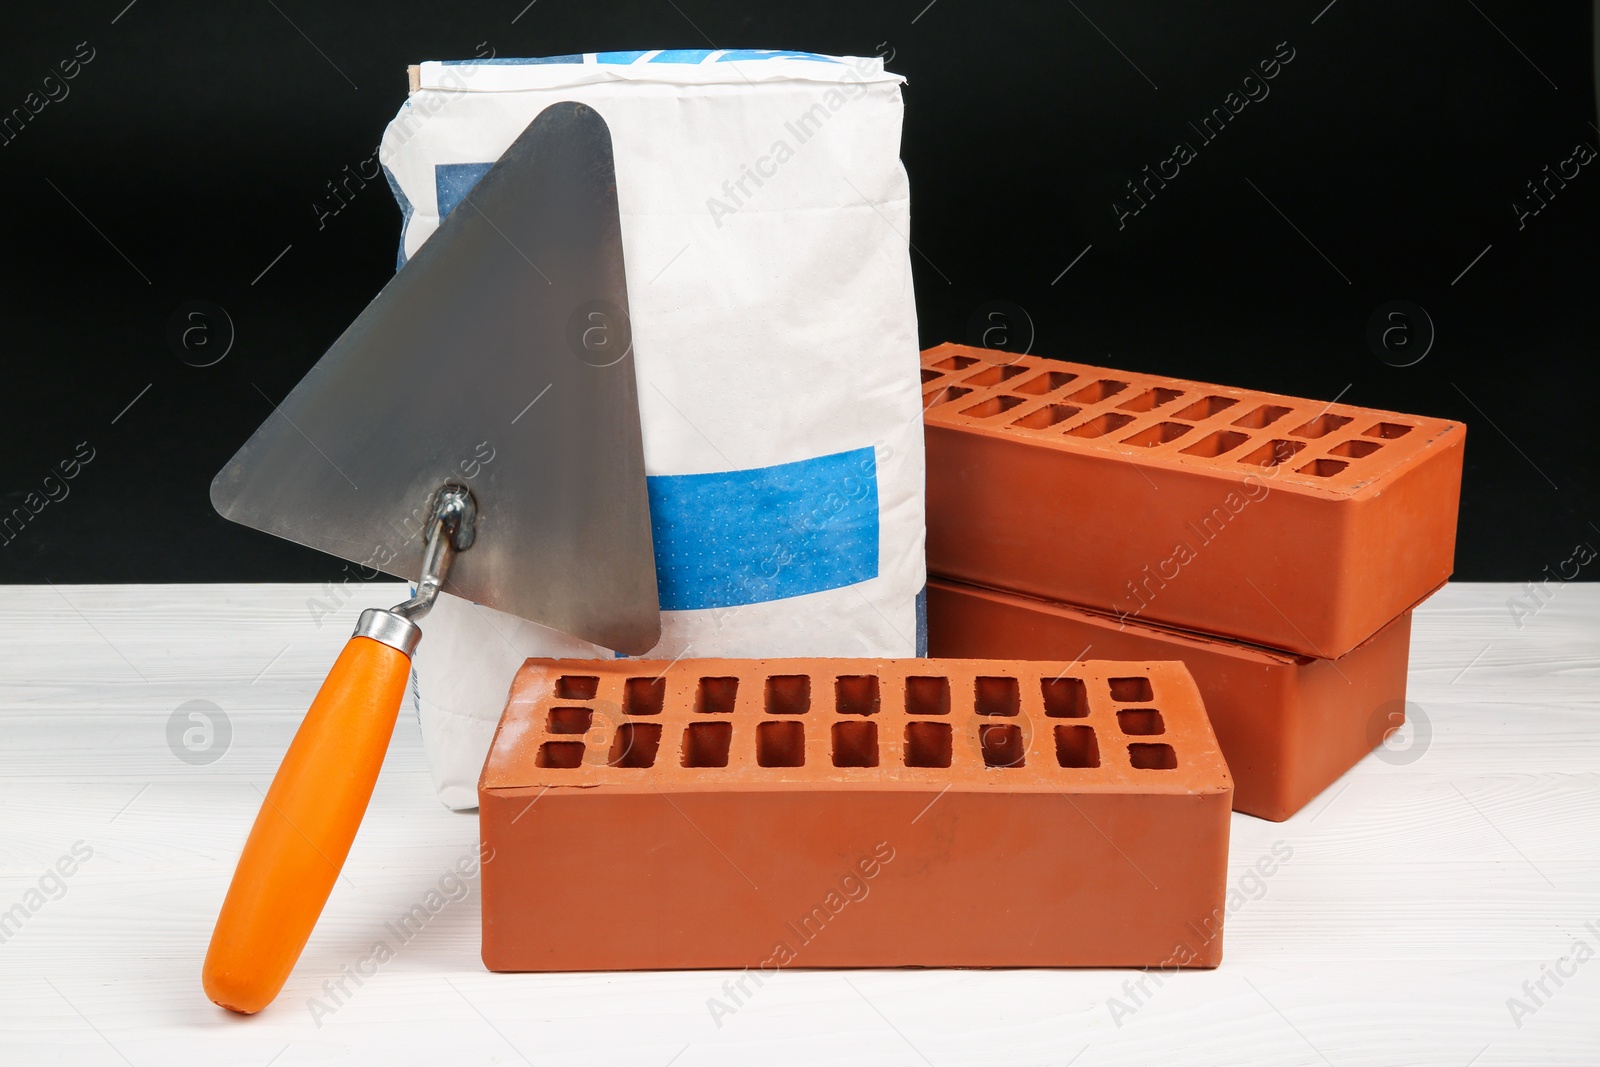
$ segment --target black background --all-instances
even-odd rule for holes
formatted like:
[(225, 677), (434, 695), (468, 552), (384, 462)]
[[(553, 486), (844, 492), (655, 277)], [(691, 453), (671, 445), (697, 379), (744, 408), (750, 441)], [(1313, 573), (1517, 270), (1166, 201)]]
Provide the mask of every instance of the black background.
[[(400, 214), (380, 180), (318, 226), (328, 184), (368, 159), (405, 94), (405, 65), (424, 59), (670, 47), (771, 47), (884, 57), (908, 79), (903, 157), (911, 179), (921, 342), (970, 339), (985, 310), (1006, 309), (1010, 345), (1048, 355), (1462, 420), (1470, 425), (1457, 577), (1528, 581), (1600, 537), (1593, 413), (1600, 272), (1594, 255), (1600, 162), (1588, 165), (1520, 228), (1511, 204), (1581, 142), (1597, 147), (1590, 8), (1584, 3), (1469, 1), (1118, 4), (1103, 0), (1013, 6), (968, 0), (772, 5), (696, 1), (323, 4), (270, 0), (178, 5), (166, 0), (109, 0), (11, 9), (0, 51), (0, 114), (19, 106), (84, 41), (95, 58), (0, 151), (7, 268), (0, 312), (6, 370), (0, 514), (9, 513), (85, 440), (95, 458), (0, 554), (0, 581), (324, 580), (339, 562), (220, 520), (206, 498), (211, 477), (282, 397), (392, 274)], [(1121, 230), (1112, 208), (1127, 181), (1163, 158), (1282, 41), (1295, 51), (1269, 88)], [(1391, 367), (1366, 341), (1372, 313), (1394, 299), (1424, 307), (1437, 335), (1420, 363)], [(167, 340), (169, 320), (191, 299), (224, 307), (236, 334), (226, 360), (195, 368)], [(1413, 321), (1406, 360), (1422, 349), (1426, 327)]]

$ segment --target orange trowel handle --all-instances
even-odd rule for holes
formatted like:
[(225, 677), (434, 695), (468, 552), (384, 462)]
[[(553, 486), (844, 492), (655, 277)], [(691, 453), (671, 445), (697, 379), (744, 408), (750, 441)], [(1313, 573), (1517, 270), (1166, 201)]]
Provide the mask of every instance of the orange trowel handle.
[(204, 990), (214, 1002), (235, 1012), (255, 1013), (270, 1003), (279, 992), (302, 951), (339, 874), (369, 802), (394, 726), (411, 665), (407, 653), (366, 636), (355, 636), (345, 646), (315, 698), (274, 779), (247, 840), (214, 931), (203, 969)]

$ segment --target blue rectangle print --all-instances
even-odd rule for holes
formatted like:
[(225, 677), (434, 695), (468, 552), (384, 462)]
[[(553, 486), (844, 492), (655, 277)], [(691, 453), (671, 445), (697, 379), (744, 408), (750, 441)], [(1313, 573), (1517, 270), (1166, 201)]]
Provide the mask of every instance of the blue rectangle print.
[(879, 561), (879, 503), (874, 449), (863, 448), (792, 463), (732, 472), (648, 477), (660, 604), (663, 610), (695, 610), (772, 601), (850, 585), (877, 577)]
[(435, 188), (438, 217), (441, 222), (456, 208), (494, 164), (490, 162), (476, 163), (435, 164)]

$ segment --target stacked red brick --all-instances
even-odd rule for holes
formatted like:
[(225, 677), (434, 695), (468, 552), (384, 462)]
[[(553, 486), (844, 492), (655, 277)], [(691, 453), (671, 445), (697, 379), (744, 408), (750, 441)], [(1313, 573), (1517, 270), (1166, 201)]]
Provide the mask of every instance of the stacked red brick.
[(1061, 659), (1084, 655), (1182, 659), (1194, 674), (1236, 782), (1235, 808), (1276, 820), (1289, 817), (1402, 722), (1411, 609), (1447, 579), (1452, 567), (1465, 428), (1458, 423), (945, 344), (923, 353), (928, 475), (929, 654)]

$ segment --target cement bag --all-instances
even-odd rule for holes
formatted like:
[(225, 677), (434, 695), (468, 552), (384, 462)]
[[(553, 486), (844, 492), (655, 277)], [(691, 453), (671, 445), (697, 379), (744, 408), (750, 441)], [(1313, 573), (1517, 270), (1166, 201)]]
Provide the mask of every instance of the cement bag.
[[(919, 603), (925, 582), (924, 473), (917, 334), (908, 246), (908, 186), (899, 158), (903, 78), (883, 71), (882, 61), (781, 52), (683, 50), (422, 64), (413, 74), (413, 92), (385, 133), (380, 156), (405, 218), (400, 260), (415, 251), (532, 119), (552, 102), (576, 99), (601, 113), (613, 138), (664, 633), (651, 657), (910, 656), (922, 649)], [(608, 657), (613, 653), (480, 606), (445, 597), (427, 619), (412, 686), (436, 787), (451, 808), (476, 805), (476, 780), (518, 664), (528, 656)]]

